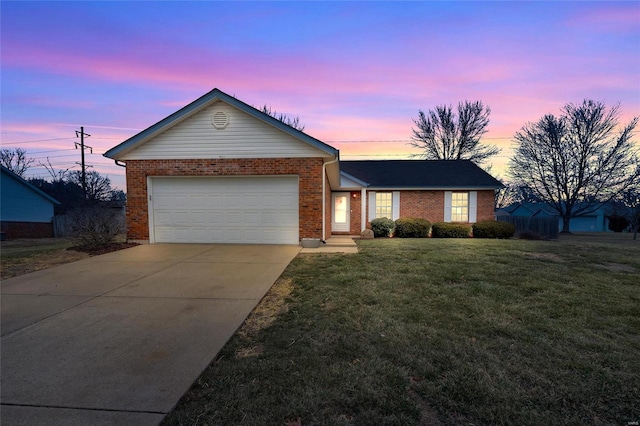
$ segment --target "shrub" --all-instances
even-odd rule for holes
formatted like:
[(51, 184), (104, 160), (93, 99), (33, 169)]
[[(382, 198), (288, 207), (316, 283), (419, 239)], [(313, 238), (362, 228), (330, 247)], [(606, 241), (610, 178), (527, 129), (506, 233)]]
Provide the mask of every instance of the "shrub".
[(538, 232), (534, 231), (524, 231), (519, 233), (518, 237), (519, 239), (532, 240), (539, 240), (543, 239), (541, 235)]
[(91, 206), (93, 207), (79, 208), (69, 213), (71, 224), (71, 234), (74, 239), (78, 241), (78, 245), (91, 249), (95, 249), (112, 243), (117, 235), (124, 231), (124, 224), (120, 213), (104, 206)]
[(501, 222), (488, 220), (486, 221), (481, 221), (476, 223), (472, 226), (473, 232), (473, 236), (477, 238), (490, 238), (507, 239), (513, 237), (516, 229), (514, 225), (506, 222)]
[(626, 217), (617, 215), (613, 215), (608, 217), (609, 220), (608, 227), (611, 231), (617, 232), (621, 232), (626, 229), (630, 222)]
[(439, 222), (432, 225), (432, 237), (437, 238), (466, 238), (470, 236), (472, 230), (471, 225), (465, 224)]
[(394, 236), (400, 238), (427, 238), (431, 227), (431, 223), (425, 219), (419, 218), (400, 218), (395, 221), (395, 227)]
[(371, 220), (371, 228), (376, 238), (381, 237), (389, 237), (392, 233), (394, 229), (395, 225), (394, 221), (385, 217), (383, 218), (379, 218)]

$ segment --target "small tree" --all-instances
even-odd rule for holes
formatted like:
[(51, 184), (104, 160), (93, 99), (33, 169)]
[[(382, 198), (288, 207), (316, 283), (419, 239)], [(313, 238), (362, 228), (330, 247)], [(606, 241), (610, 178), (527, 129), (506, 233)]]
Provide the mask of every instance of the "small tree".
[(34, 161), (34, 159), (27, 157), (25, 149), (17, 148), (13, 149), (7, 148), (0, 149), (0, 164), (17, 175), (23, 177), (25, 173)]
[(626, 211), (626, 217), (628, 220), (633, 232), (633, 239), (636, 240), (637, 238), (637, 234), (640, 229), (640, 187), (634, 187), (636, 188), (631, 188), (623, 193), (621, 198)]
[(417, 128), (413, 129), (410, 145), (423, 151), (419, 156), (429, 160), (457, 160), (466, 159), (480, 164), (501, 151), (494, 145), (480, 145), (480, 138), (486, 133), (491, 109), (480, 101), (471, 102), (465, 101), (458, 104), (456, 116), (451, 105), (444, 105), (436, 106), (434, 110), (429, 110), (426, 114), (420, 109), (418, 119), (413, 121)]
[(62, 182), (66, 180), (69, 174), (69, 168), (65, 169), (60, 169), (56, 170), (47, 156), (47, 163), (38, 162), (40, 166), (44, 167), (51, 177), (52, 182)]
[(637, 150), (630, 138), (639, 118), (635, 118), (616, 133), (619, 121), (619, 105), (608, 108), (604, 103), (586, 100), (581, 104), (567, 104), (562, 110), (562, 116), (546, 115), (536, 123), (527, 123), (515, 136), (514, 155), (510, 161), (510, 175), (518, 184), (530, 188), (534, 195), (557, 211), (563, 222), (562, 232), (569, 232), (570, 219), (591, 213), (604, 203), (613, 199), (640, 180), (640, 166)]

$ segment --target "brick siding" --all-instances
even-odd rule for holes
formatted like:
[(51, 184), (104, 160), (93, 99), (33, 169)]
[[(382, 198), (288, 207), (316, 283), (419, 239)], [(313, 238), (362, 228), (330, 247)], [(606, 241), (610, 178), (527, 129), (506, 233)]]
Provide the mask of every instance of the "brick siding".
[(5, 239), (28, 238), (47, 238), (54, 237), (53, 224), (52, 222), (45, 223), (41, 222), (16, 222), (2, 221), (0, 228), (5, 235)]
[(492, 189), (488, 191), (477, 191), (477, 221), (490, 220), (495, 220), (495, 193)]
[[(126, 169), (127, 185), (127, 237), (131, 240), (149, 240), (147, 176), (249, 176), (272, 175), (299, 175), (299, 238), (322, 238), (322, 158), (265, 158), (263, 159), (199, 159), (177, 160), (128, 160)], [(330, 222), (330, 202), (326, 207)]]
[(444, 220), (444, 191), (400, 191), (400, 218), (410, 217), (423, 218), (428, 220), (432, 223), (436, 222), (440, 222)]
[[(410, 217), (423, 218), (428, 220), (432, 223), (444, 221), (444, 191), (400, 191), (400, 218)], [(476, 221), (489, 220), (494, 220), (494, 200), (495, 194), (493, 190), (477, 191), (477, 214)], [(370, 227), (370, 220), (368, 217), (367, 227)]]

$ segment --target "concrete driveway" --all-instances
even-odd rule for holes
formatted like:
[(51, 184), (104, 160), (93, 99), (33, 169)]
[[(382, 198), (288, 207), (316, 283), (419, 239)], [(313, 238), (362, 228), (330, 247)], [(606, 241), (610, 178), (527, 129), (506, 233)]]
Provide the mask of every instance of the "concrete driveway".
[(1, 365), (0, 422), (5, 425), (157, 425), (216, 355), (300, 250), (295, 246), (155, 244), (138, 246), (6, 280), (1, 283)]

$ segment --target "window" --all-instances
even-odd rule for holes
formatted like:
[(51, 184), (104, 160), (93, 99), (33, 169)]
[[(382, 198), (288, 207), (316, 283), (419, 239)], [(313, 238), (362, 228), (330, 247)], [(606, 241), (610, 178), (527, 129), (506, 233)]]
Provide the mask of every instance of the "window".
[(376, 192), (375, 197), (375, 218), (381, 218), (386, 217), (390, 219), (392, 218), (392, 192)]
[(469, 192), (452, 192), (451, 197), (451, 222), (469, 222)]

